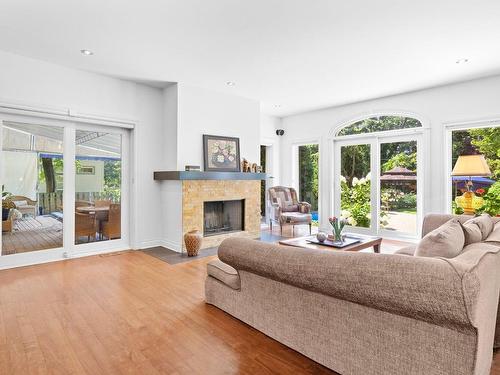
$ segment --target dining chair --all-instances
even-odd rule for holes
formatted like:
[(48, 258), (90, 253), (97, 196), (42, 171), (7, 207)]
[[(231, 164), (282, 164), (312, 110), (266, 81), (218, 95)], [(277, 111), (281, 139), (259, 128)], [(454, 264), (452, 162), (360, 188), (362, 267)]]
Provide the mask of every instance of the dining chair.
[(78, 242), (80, 237), (87, 237), (87, 242), (90, 242), (90, 238), (95, 239), (97, 230), (96, 219), (94, 214), (84, 214), (76, 212), (75, 215), (75, 239), (78, 244)]
[(121, 204), (111, 204), (109, 207), (108, 220), (102, 223), (102, 235), (109, 239), (119, 239), (121, 236)]

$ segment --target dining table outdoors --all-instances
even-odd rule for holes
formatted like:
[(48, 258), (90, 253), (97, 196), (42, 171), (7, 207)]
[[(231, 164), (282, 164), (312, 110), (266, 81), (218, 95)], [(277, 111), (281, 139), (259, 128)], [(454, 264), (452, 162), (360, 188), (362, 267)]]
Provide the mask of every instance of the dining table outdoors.
[(76, 210), (81, 213), (90, 213), (105, 212), (109, 212), (109, 206), (99, 207), (89, 206), (86, 206), (82, 207), (77, 207)]

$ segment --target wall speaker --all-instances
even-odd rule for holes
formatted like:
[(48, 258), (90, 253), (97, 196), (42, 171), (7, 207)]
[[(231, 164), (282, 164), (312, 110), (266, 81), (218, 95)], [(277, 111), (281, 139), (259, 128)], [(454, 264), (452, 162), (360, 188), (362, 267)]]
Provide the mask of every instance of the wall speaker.
[(276, 131), (276, 135), (281, 136), (283, 136), (285, 132), (283, 129), (277, 129)]

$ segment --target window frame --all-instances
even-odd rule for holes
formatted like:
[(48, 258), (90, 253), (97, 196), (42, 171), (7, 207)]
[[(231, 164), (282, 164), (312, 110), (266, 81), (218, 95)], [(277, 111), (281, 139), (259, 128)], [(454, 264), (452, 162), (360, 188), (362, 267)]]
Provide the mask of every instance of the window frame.
[(445, 141), (444, 153), (443, 174), (442, 172), (444, 191), (444, 207), (442, 207), (442, 212), (449, 214), (453, 214), (451, 202), (453, 197), (452, 195), (451, 172), (453, 168), (452, 157), (452, 135), (453, 131), (462, 131), (472, 129), (500, 127), (500, 119), (492, 119), (488, 120), (473, 121), (465, 122), (444, 124), (443, 133), (444, 131), (443, 137)]

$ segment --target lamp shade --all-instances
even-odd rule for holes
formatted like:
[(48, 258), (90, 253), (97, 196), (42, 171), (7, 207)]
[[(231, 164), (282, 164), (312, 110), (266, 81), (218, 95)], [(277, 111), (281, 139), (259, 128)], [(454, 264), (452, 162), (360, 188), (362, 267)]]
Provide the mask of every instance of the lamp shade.
[(452, 172), (451, 175), (454, 176), (491, 176), (491, 172), (487, 163), (483, 155), (463, 155), (458, 157)]

